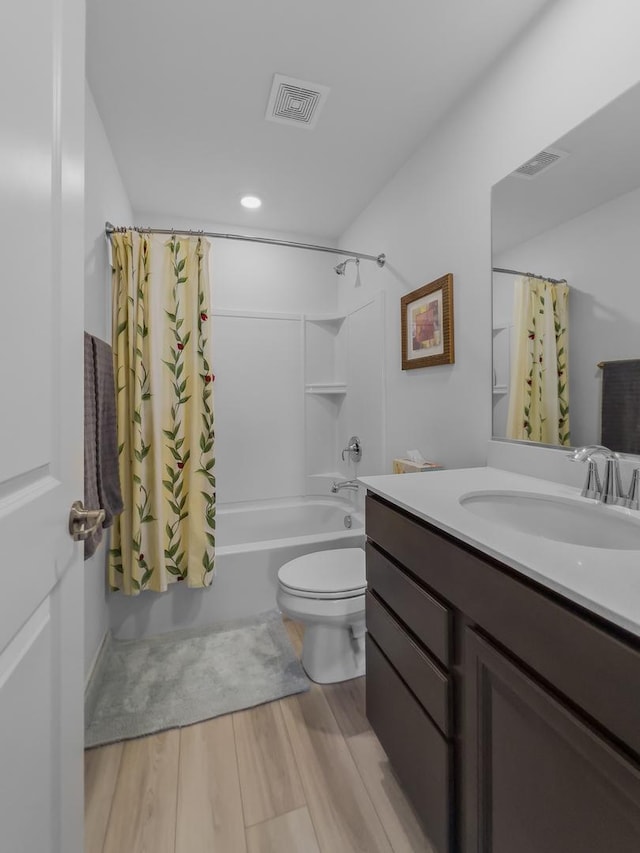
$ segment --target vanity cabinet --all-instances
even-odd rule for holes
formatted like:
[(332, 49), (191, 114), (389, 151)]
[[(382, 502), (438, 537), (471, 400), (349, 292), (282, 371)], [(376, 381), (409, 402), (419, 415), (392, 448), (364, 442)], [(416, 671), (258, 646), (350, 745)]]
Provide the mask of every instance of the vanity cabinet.
[(640, 641), (384, 500), (367, 495), (367, 715), (438, 853), (637, 853), (640, 849)]

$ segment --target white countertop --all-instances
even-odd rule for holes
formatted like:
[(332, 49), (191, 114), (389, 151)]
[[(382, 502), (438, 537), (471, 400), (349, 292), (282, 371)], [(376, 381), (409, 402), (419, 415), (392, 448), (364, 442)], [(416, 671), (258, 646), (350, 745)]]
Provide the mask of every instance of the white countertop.
[(638, 523), (638, 551), (579, 546), (519, 532), (497, 522), (481, 519), (460, 504), (459, 499), (465, 493), (484, 490), (517, 491), (579, 500), (591, 505), (596, 502), (581, 498), (577, 488), (495, 468), (482, 467), (393, 475), (384, 475), (358, 478), (368, 490), (512, 568), (579, 605), (640, 637), (640, 513), (618, 507), (598, 505), (597, 512), (623, 514)]

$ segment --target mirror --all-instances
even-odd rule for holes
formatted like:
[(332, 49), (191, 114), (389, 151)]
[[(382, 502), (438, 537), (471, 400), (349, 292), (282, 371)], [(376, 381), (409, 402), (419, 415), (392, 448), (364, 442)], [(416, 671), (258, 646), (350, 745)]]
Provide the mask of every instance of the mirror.
[[(640, 452), (640, 420), (624, 428), (638, 432), (639, 449), (631, 449), (627, 436), (620, 433), (622, 420), (617, 405), (627, 406), (632, 398), (640, 401), (640, 362), (630, 361), (623, 367), (608, 365), (604, 423), (601, 419), (603, 383), (602, 363), (640, 359), (640, 86), (636, 86), (530, 159), (523, 170), (534, 174), (509, 174), (492, 189), (492, 268), (510, 272), (493, 272), (493, 438), (522, 439), (577, 446), (601, 442), (605, 434), (622, 452)], [(527, 309), (538, 318), (538, 330), (524, 329), (529, 341), (526, 345), (522, 337), (526, 319), (522, 314), (524, 279), (516, 271), (568, 282), (568, 343), (566, 354), (558, 337), (558, 376), (550, 375), (559, 390), (566, 375), (567, 435), (562, 430), (563, 401), (559, 404), (560, 429), (550, 441), (527, 422), (529, 407), (549, 389), (522, 398), (520, 387), (531, 390), (531, 373), (525, 373), (522, 358), (523, 348), (539, 337), (542, 310), (548, 310), (552, 289), (543, 285)], [(615, 392), (619, 370), (626, 371), (625, 385)], [(544, 359), (535, 352), (536, 370), (533, 382), (535, 388), (539, 362)]]

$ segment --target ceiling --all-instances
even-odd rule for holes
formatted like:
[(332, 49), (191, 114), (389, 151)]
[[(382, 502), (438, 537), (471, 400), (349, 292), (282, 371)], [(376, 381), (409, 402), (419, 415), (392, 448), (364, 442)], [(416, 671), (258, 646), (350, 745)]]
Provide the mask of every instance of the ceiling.
[[(640, 186), (640, 84), (629, 90), (558, 140), (546, 146), (568, 154), (533, 179), (523, 179), (513, 175), (507, 176), (492, 189), (492, 248), (494, 257), (551, 229)], [(538, 152), (531, 151), (531, 158)]]
[[(224, 3), (207, 0), (87, 0), (87, 75), (135, 213), (287, 232), (327, 239), (338, 237), (414, 151), (439, 120), (550, 0), (345, 0), (236, 0)], [(275, 72), (331, 88), (314, 130), (265, 121), (264, 115)], [(257, 194), (264, 202), (259, 211), (245, 212), (238, 201), (245, 193)]]

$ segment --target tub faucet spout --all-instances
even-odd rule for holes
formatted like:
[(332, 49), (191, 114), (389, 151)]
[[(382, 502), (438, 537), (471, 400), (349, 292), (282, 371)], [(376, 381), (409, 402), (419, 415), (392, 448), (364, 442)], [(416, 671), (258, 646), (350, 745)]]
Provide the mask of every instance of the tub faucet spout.
[(355, 480), (346, 480), (342, 481), (333, 481), (330, 490), (334, 494), (339, 492), (342, 489), (348, 489), (353, 491), (357, 491), (359, 487), (359, 483)]

